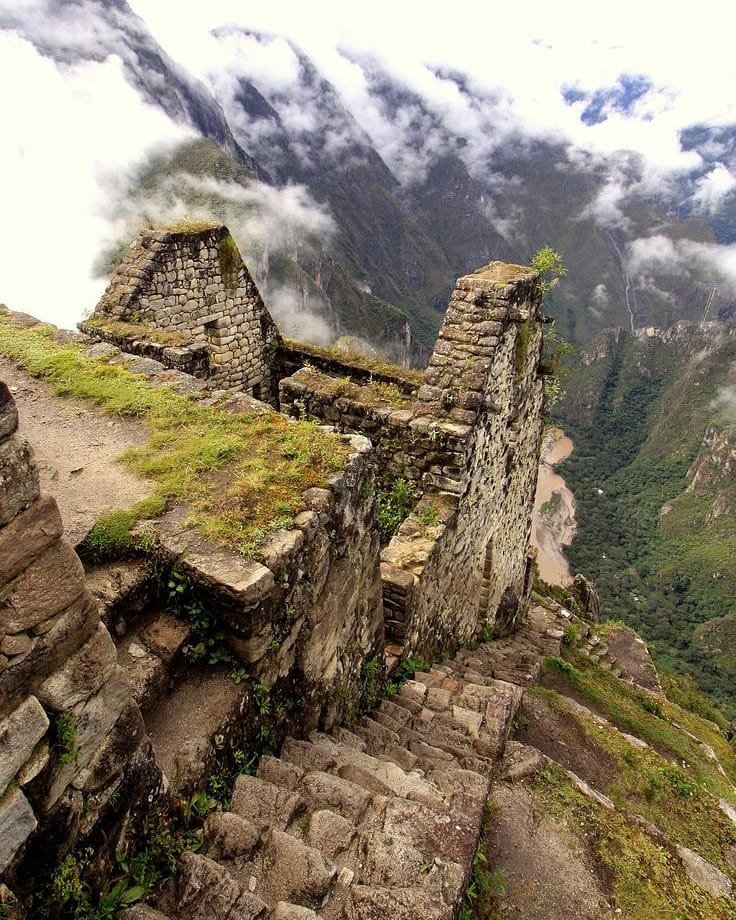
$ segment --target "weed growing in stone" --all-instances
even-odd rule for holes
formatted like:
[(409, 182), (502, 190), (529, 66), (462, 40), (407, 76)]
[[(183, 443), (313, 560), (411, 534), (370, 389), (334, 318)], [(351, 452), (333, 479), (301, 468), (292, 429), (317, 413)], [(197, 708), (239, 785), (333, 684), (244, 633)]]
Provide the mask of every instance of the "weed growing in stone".
[(391, 539), (410, 512), (414, 498), (411, 486), (405, 479), (396, 479), (390, 489), (378, 491), (376, 496), (377, 512), (377, 518), (382, 545), (386, 545)]
[(54, 728), (55, 739), (54, 744), (60, 764), (68, 764), (74, 762), (80, 751), (80, 747), (76, 746), (77, 728), (76, 716), (71, 712), (66, 712), (58, 716), (55, 721)]

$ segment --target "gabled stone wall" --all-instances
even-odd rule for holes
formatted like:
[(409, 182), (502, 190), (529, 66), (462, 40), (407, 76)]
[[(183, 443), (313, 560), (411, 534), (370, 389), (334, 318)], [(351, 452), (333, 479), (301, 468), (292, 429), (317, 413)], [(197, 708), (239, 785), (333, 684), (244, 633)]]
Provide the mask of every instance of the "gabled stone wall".
[(71, 545), (65, 540), (59, 510), (52, 496), (40, 494), (38, 476), (31, 448), (17, 431), (17, 411), (6, 385), (0, 384), (0, 872), (13, 863), (10, 880), (22, 890), (33, 884), (33, 873), (57, 861), (78, 835), (90, 833), (101, 820), (104, 824), (107, 805), (115, 795), (115, 814), (120, 816), (145, 788), (157, 782), (141, 716), (117, 661), (115, 647), (86, 588), (83, 568)]
[(136, 237), (112, 277), (85, 330), (122, 347), (128, 336), (120, 324), (142, 325), (139, 341), (133, 337), (132, 347), (140, 353), (146, 353), (142, 339), (159, 346), (161, 352), (151, 355), (169, 366), (199, 375), (203, 370), (200, 346), (206, 345), (209, 358), (207, 377), (212, 387), (241, 390), (272, 404), (277, 395), (277, 369), (276, 352), (282, 339), (226, 227), (213, 226), (202, 229), (143, 231)]

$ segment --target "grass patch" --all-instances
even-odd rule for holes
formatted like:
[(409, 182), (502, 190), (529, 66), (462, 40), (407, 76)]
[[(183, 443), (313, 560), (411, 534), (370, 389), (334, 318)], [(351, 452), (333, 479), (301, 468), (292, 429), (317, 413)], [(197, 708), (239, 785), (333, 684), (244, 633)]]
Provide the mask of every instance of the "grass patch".
[[(290, 525), (294, 515), (303, 509), (301, 494), (310, 487), (324, 486), (329, 475), (344, 467), (350, 448), (340, 439), (319, 430), (315, 423), (291, 420), (271, 409), (237, 415), (204, 405), (170, 388), (152, 388), (143, 377), (118, 366), (86, 357), (78, 345), (56, 343), (52, 328), (41, 326), (23, 330), (12, 326), (0, 315), (0, 352), (24, 366), (32, 375), (47, 379), (57, 395), (85, 399), (112, 415), (139, 419), (150, 432), (148, 442), (125, 453), (125, 460), (134, 471), (156, 485), (152, 501), (130, 509), (137, 516), (146, 516), (175, 500), (189, 504), (190, 518), (206, 536), (229, 548), (252, 557), (269, 530)], [(119, 513), (98, 532), (98, 545), (123, 535), (133, 522)]]
[(98, 316), (93, 316), (84, 321), (84, 326), (116, 338), (131, 339), (169, 346), (182, 346), (192, 343), (192, 338), (179, 332), (167, 332), (144, 322), (129, 322), (105, 319)]
[[(724, 736), (710, 723), (669, 701), (629, 686), (593, 664), (574, 650), (565, 649), (565, 659), (546, 659), (542, 670), (554, 669), (576, 694), (593, 704), (603, 715), (625, 732), (635, 735), (684, 766), (690, 778), (700, 787), (717, 799), (722, 797), (736, 803), (736, 796), (731, 785), (736, 779), (736, 758)], [(728, 778), (721, 775), (716, 764), (707, 757), (699, 741), (706, 743), (715, 751)]]
[(330, 361), (351, 365), (361, 370), (382, 375), (388, 377), (394, 377), (404, 382), (419, 386), (424, 382), (424, 371), (412, 369), (392, 363), (379, 356), (371, 355), (354, 348), (349, 348), (321, 346), (300, 342), (293, 339), (285, 338), (284, 343), (287, 348)]
[(696, 779), (695, 772), (689, 765), (668, 760), (653, 749), (639, 749), (632, 746), (615, 730), (569, 708), (564, 699), (553, 691), (539, 688), (534, 692), (543, 698), (552, 709), (571, 717), (580, 725), (594, 751), (602, 751), (616, 764), (616, 782), (604, 791), (622, 811), (641, 815), (661, 829), (669, 839), (689, 847), (726, 872), (731, 872), (723, 854), (736, 842), (736, 830), (720, 809), (716, 800)]
[(729, 899), (715, 899), (687, 879), (676, 856), (666, 847), (655, 841), (641, 828), (626, 821), (620, 813), (607, 811), (580, 794), (572, 785), (564, 770), (551, 763), (539, 773), (530, 786), (545, 813), (566, 824), (572, 834), (593, 847), (595, 856), (609, 884), (614, 907), (630, 920), (730, 920), (734, 915), (736, 901)]

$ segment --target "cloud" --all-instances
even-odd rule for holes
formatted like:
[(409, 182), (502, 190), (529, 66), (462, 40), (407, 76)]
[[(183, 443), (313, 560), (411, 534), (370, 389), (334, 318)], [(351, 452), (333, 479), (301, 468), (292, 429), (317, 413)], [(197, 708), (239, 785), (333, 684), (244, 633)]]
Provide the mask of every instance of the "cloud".
[(724, 164), (719, 162), (705, 175), (696, 182), (692, 201), (698, 210), (711, 214), (716, 213), (723, 204), (725, 200), (736, 188), (736, 178), (733, 174)]
[(185, 139), (190, 133), (170, 121), (160, 110), (146, 106), (125, 79), (120, 58), (64, 66), (40, 55), (30, 43), (12, 32), (0, 32), (0, 80), (7, 90), (22, 81), (22, 92), (7, 91), (4, 95), (2, 131), (0, 135), (0, 169), (4, 218), (0, 225), (0, 250), (4, 254), (0, 285), (0, 299), (10, 307), (71, 328), (96, 303), (103, 285), (91, 277), (92, 263), (101, 243), (110, 239), (112, 231), (106, 215), (110, 179), (126, 173), (146, 149), (165, 146)]

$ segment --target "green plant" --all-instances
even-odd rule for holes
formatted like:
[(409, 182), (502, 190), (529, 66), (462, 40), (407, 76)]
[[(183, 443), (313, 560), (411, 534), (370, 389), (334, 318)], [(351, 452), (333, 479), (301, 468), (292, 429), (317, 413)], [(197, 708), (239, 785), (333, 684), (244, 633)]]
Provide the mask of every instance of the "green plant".
[(234, 653), (228, 644), (226, 631), (223, 624), (211, 611), (207, 610), (201, 602), (194, 594), (186, 578), (180, 570), (175, 568), (170, 571), (166, 586), (169, 604), (179, 615), (189, 620), (191, 624), (191, 630), (184, 649), (184, 653), (188, 660), (194, 663), (212, 666), (224, 665), (230, 668), (231, 679), (238, 684), (244, 680), (247, 674), (242, 662)]
[(435, 506), (431, 505), (426, 506), (417, 513), (416, 518), (419, 525), (423, 528), (435, 527), (440, 522), (439, 511)]
[(59, 715), (55, 721), (55, 742), (54, 746), (61, 764), (68, 764), (74, 762), (81, 749), (75, 745), (77, 737), (77, 723), (75, 714), (72, 712), (66, 712)]
[(391, 539), (410, 512), (413, 499), (413, 493), (410, 484), (403, 478), (396, 479), (390, 489), (378, 491), (376, 496), (377, 512), (377, 518), (382, 545), (387, 544)]
[(218, 251), (221, 274), (224, 282), (228, 288), (233, 289), (237, 287), (238, 274), (242, 265), (242, 261), (237, 247), (231, 235), (227, 234), (218, 242)]

